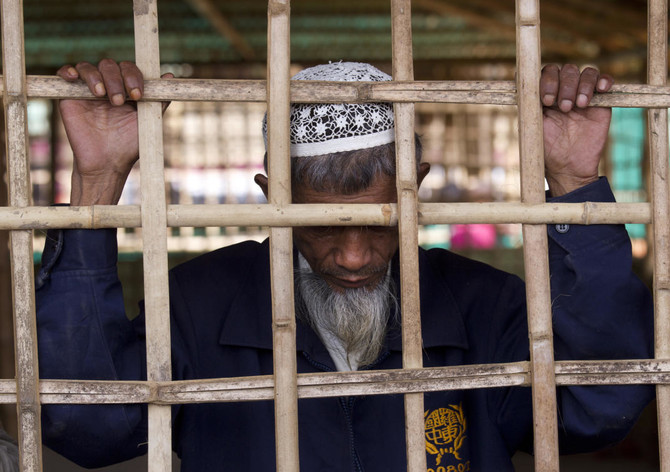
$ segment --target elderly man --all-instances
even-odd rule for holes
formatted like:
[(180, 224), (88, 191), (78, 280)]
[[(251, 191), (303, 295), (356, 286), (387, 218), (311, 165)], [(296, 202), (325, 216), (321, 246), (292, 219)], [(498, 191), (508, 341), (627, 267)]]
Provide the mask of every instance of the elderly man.
[[(398, 304), (398, 236), (395, 227), (303, 227), (294, 229), (298, 372), (401, 368), (401, 349)], [(114, 230), (69, 230), (50, 233), (38, 282), (40, 368), (44, 378), (141, 379), (145, 377), (143, 314), (128, 322), (116, 273), (116, 239)], [(175, 380), (272, 374), (269, 244), (247, 242), (204, 255), (171, 271), (170, 282), (173, 373)], [(556, 357), (560, 359), (642, 358), (651, 356), (651, 305), (648, 291), (631, 273), (630, 245), (623, 227), (607, 226), (549, 228)], [(518, 278), (443, 250), (419, 251), (424, 366), (441, 366), (519, 361), (529, 358), (524, 287)], [(393, 113), (389, 104), (310, 104), (293, 106), (291, 116), (292, 189), (295, 203), (388, 203), (396, 200)], [(70, 81), (83, 79), (100, 101), (61, 101), (61, 112), (75, 156), (71, 204), (116, 204), (138, 151), (135, 107), (127, 101), (142, 98), (142, 76), (133, 64), (103, 60), (97, 67), (86, 63), (61, 68), (58, 75)], [(426, 393), (425, 398), (426, 454), (430, 471), (511, 470), (511, 454), (532, 444), (532, 412), (529, 388), (499, 388)], [(574, 66), (544, 68), (540, 85), (545, 112), (546, 170), (552, 199), (564, 202), (613, 200), (606, 181), (596, 174), (609, 125), (610, 110), (586, 108), (594, 92), (609, 91), (613, 79), (589, 68), (581, 72)], [(403, 401), (400, 394), (301, 400), (299, 404), (300, 462), (304, 471), (400, 471), (405, 469)], [(175, 405), (173, 443), (185, 471), (275, 469), (272, 402)], [(44, 406), (44, 433), (47, 444), (82, 464), (94, 466), (123, 460), (144, 453), (147, 437), (146, 406)], [(623, 437), (651, 397), (651, 388), (635, 387), (567, 387), (558, 389), (561, 446), (564, 451), (581, 451), (609, 445)], [(304, 70), (295, 80), (381, 81), (391, 78), (368, 64), (332, 63)], [(430, 169), (426, 163), (417, 164), (419, 185)], [(268, 178), (257, 174), (255, 181), (267, 192)]]

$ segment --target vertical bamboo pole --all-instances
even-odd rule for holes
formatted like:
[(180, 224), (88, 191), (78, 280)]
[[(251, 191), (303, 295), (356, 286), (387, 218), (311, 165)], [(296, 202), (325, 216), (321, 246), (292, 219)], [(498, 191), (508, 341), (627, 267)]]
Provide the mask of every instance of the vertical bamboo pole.
[[(403, 363), (404, 368), (423, 368), (419, 289), (417, 180), (414, 132), (414, 103), (409, 103), (394, 103), (396, 143), (396, 182), (398, 199), (401, 284)], [(392, 0), (392, 40), (393, 76), (394, 80), (413, 81), (412, 33), (411, 28), (411, 0)], [(426, 470), (426, 462), (423, 393), (405, 394), (405, 416), (407, 459), (407, 471), (412, 472), (422, 472)]]
[[(649, 147), (651, 159), (652, 214), (654, 246), (655, 357), (661, 359), (667, 359), (670, 355), (670, 212), (668, 180), (668, 109), (648, 109), (649, 135)], [(648, 81), (650, 85), (666, 86), (667, 65), (667, 0), (651, 0), (648, 5)], [(660, 460), (661, 470), (670, 471), (670, 420), (667, 413), (670, 406), (670, 388), (666, 385), (657, 385), (657, 406), (658, 412)]]
[[(293, 259), (292, 229), (278, 227), (270, 229), (270, 251), (273, 327), (275, 396), (275, 428), (277, 471), (282, 472), (299, 471), (297, 400), (296, 330), (294, 310)], [(291, 203), (289, 126), (290, 108), (290, 0), (270, 0), (268, 6), (268, 92), (268, 150), (269, 200), (270, 204), (283, 205)]]
[[(21, 471), (38, 472), (42, 470), (41, 431), (39, 393), (39, 379), (35, 309), (32, 230), (15, 230), (10, 233), (12, 288), (14, 310), (18, 428)], [(2, 5), (2, 48), (4, 91), (3, 99), (5, 112), (6, 151), (9, 186), (9, 206), (24, 207), (31, 205), (31, 188), (27, 150), (26, 92), (22, 0), (3, 0)]]
[[(167, 229), (162, 132), (162, 106), (160, 102), (140, 102), (138, 106), (138, 115), (141, 189), (141, 207), (146, 323), (147, 379), (151, 381), (169, 381), (171, 377), (171, 353), (167, 250)], [(156, 79), (160, 77), (160, 64), (157, 5), (155, 0), (134, 0), (134, 14), (136, 57), (137, 64), (146, 79)], [(150, 404), (148, 408), (149, 418), (148, 431), (149, 435), (148, 452), (149, 471), (172, 471), (171, 462), (171, 407)]]
[[(535, 450), (535, 469), (539, 471), (554, 471), (559, 469), (558, 452), (556, 400), (554, 369), (551, 300), (549, 280), (548, 245), (546, 226), (524, 224), (523, 228), (525, 273), (526, 277), (533, 401)], [(517, 84), (519, 111), (519, 134), (521, 177), (521, 198), (523, 203), (544, 203), (543, 121), (539, 85), (541, 66), (539, 0), (516, 0), (517, 59)]]
[[(0, 378), (15, 378), (14, 331), (12, 300), (11, 265), (10, 261), (9, 240), (10, 233), (6, 231), (0, 231)], [(0, 424), (11, 436), (17, 436), (17, 413), (15, 405), (6, 404), (0, 406)], [(4, 158), (0, 158), (0, 207), (8, 206), (8, 191), (6, 173), (6, 163)], [(2, 148), (6, 147), (6, 141), (4, 133), (5, 125), (4, 114), (0, 115), (2, 135), (0, 139)]]

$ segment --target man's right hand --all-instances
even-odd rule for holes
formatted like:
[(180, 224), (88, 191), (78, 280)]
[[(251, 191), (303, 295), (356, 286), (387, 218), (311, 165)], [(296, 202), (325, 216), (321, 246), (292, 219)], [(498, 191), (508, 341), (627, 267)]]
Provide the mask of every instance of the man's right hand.
[(91, 92), (101, 100), (62, 100), (58, 106), (74, 156), (72, 182), (71, 205), (116, 204), (120, 197), (129, 172), (138, 158), (138, 138), (136, 101), (143, 96), (143, 76), (135, 64), (130, 62), (117, 63), (110, 59), (103, 59), (97, 67), (85, 61), (74, 66), (66, 65), (58, 70), (57, 75), (70, 82), (84, 80)]

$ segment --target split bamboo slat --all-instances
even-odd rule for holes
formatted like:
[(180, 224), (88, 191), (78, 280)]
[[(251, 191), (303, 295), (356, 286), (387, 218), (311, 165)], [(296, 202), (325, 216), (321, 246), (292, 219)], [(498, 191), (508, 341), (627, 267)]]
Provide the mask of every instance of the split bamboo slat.
[[(655, 358), (660, 359), (670, 358), (670, 200), (668, 162), (668, 109), (648, 109), (649, 150), (651, 163), (651, 183), (653, 223), (654, 279), (655, 344)], [(667, 60), (668, 8), (667, 0), (651, 0), (648, 5), (648, 81), (650, 85), (666, 86), (668, 64)], [(670, 407), (670, 387), (658, 385), (656, 390), (657, 400), (659, 444), (661, 470), (666, 471), (670, 470), (670, 419), (667, 412)]]
[[(418, 239), (418, 193), (415, 148), (414, 129), (414, 103), (394, 103), (396, 148), (396, 183), (397, 191), (400, 270), (400, 291), (402, 324), (402, 347), (403, 369), (420, 369), (423, 365), (423, 351), (420, 310), (419, 286)], [(411, 13), (411, 0), (392, 0), (391, 5), (392, 29), (392, 46), (393, 80), (410, 81), (414, 79), (412, 48)], [(424, 393), (411, 393), (404, 396), (407, 461), (407, 471), (412, 472), (424, 472), (427, 466), (425, 447), (424, 404)]]
[[(273, 327), (273, 344), (276, 462), (278, 472), (297, 472), (299, 467), (296, 339), (296, 326), (294, 304), (292, 227), (273, 227), (270, 231), (270, 257)], [(268, 4), (268, 43), (267, 92), (268, 150), (269, 204), (286, 205), (291, 203), (289, 127), (290, 110), (290, 0), (270, 0)]]
[[(39, 377), (35, 309), (32, 231), (28, 229), (18, 229), (10, 232), (10, 245), (14, 318), (16, 381), (16, 399), (18, 422), (18, 434), (21, 471), (26, 472), (42, 472), (41, 428), (39, 394)], [(3, 95), (7, 144), (6, 148), (9, 196), (9, 204), (16, 207), (26, 207), (30, 205), (32, 192), (27, 151), (27, 111), (23, 19), (23, 4), (21, 0), (7, 0), (1, 2), (2, 35)]]
[[(548, 241), (546, 226), (524, 224), (523, 229), (524, 251), (524, 263), (526, 283), (532, 386), (532, 398), (534, 429), (534, 455), (535, 469), (539, 471), (559, 471), (556, 396), (554, 370), (551, 300), (549, 280)], [(519, 137), (521, 180), (521, 200), (525, 203), (544, 203), (544, 168), (543, 121), (539, 87), (541, 63), (540, 46), (540, 17), (538, 0), (517, 0), (516, 5), (518, 106), (519, 110)]]
[[(160, 102), (138, 102), (138, 129), (139, 137), (141, 197), (141, 212), (143, 247), (144, 292), (146, 322), (147, 379), (151, 381), (170, 381), (172, 376), (171, 361), (171, 340), (170, 336), (167, 237), (167, 223), (163, 153), (162, 106)], [(133, 0), (135, 34), (136, 62), (145, 77), (155, 79), (160, 78), (160, 65), (157, 2), (150, 0)], [(166, 472), (171, 470), (172, 452), (171, 407), (151, 403), (148, 407), (148, 463), (150, 472)]]

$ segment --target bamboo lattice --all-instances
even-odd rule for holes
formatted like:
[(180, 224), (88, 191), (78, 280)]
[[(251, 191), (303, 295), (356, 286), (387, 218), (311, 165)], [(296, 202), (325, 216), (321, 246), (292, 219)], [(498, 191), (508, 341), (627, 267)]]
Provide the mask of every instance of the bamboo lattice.
[[(666, 413), (670, 399), (670, 210), (668, 183), (668, 116), (670, 89), (667, 85), (667, 0), (650, 0), (648, 12), (649, 83), (615, 85), (610, 93), (595, 96), (591, 106), (649, 107), (652, 202), (633, 204), (610, 203), (544, 204), (542, 122), (538, 88), (541, 61), (539, 0), (516, 1), (517, 81), (413, 81), (410, 0), (392, 0), (393, 36), (393, 82), (384, 83), (290, 83), (290, 1), (268, 1), (268, 80), (236, 80), (160, 79), (157, 1), (134, 0), (136, 59), (147, 80), (144, 98), (138, 105), (141, 165), (142, 205), (45, 208), (31, 206), (26, 135), (26, 99), (93, 98), (83, 84), (67, 83), (55, 77), (25, 76), (22, 6), (21, 0), (2, 0), (3, 97), (7, 144), (9, 207), (0, 208), (0, 230), (10, 230), (17, 368), (16, 380), (0, 380), (0, 403), (17, 403), (21, 471), (42, 471), (40, 405), (52, 403), (145, 403), (149, 405), (149, 471), (171, 471), (171, 404), (275, 400), (277, 471), (298, 471), (298, 399), (338, 396), (405, 394), (408, 470), (413, 472), (426, 470), (423, 413), (423, 392), (508, 386), (530, 386), (533, 390), (536, 471), (558, 470), (555, 385), (657, 384), (661, 469), (670, 471), (670, 425)], [(147, 319), (147, 381), (38, 380), (31, 230), (54, 228), (116, 228), (143, 228), (145, 300)], [(171, 382), (166, 232), (168, 227), (257, 225), (270, 226), (273, 315), (274, 375), (268, 376)], [(309, 225), (372, 225), (399, 226), (403, 328), (403, 370), (342, 373), (296, 374), (295, 323), (293, 300), (292, 227)], [(417, 225), (440, 223), (523, 223), (528, 301), (531, 361), (505, 364), (422, 368), (417, 245)], [(613, 223), (653, 223), (654, 239), (655, 359), (630, 361), (553, 361), (546, 223), (594, 224)], [(288, 122), (290, 102), (395, 102), (398, 205), (291, 205)], [(268, 205), (165, 205), (161, 101), (242, 101), (267, 102), (270, 189)], [(519, 107), (522, 203), (418, 203), (414, 147), (414, 107), (415, 102), (491, 104)]]

